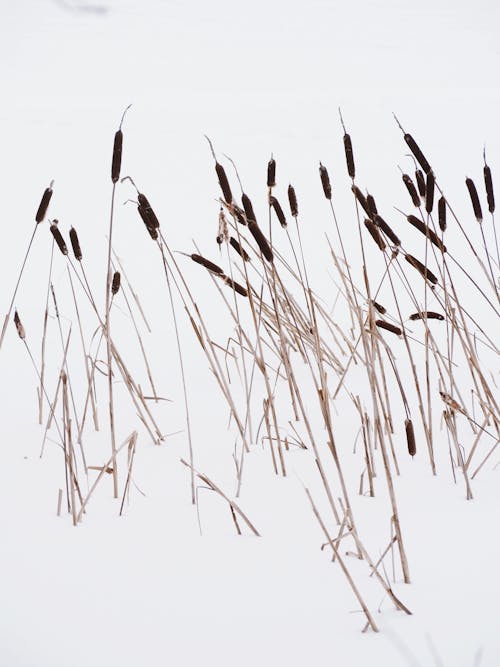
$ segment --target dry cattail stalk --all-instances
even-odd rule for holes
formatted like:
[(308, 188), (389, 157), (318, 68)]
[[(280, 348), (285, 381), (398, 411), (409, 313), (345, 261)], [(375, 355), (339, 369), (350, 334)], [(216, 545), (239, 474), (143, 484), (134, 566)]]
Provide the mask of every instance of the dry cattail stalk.
[(160, 225), (158, 219), (151, 206), (146, 196), (142, 193), (138, 193), (138, 198), (139, 206), (142, 207), (143, 211), (149, 222), (150, 226), (157, 229)]
[(232, 194), (228, 179), (224, 169), (222, 165), (217, 162), (216, 163), (215, 167), (218, 178), (219, 184), (223, 193), (224, 199), (229, 206), (232, 202)]
[(82, 260), (82, 253), (77, 233), (75, 229), (72, 226), (69, 233), (70, 240), (75, 258), (78, 262)]
[(438, 280), (436, 276), (428, 269), (417, 259), (413, 256), (409, 254), (405, 254), (405, 258), (413, 267), (419, 271), (419, 272), (424, 278), (429, 280), (432, 284), (437, 284)]
[(402, 179), (406, 187), (414, 205), (418, 208), (421, 204), (419, 195), (413, 182), (411, 178), (408, 174), (403, 174)]
[(14, 321), (19, 337), (23, 340), (24, 340), (26, 335), (25, 332), (24, 328), (20, 320), (17, 310), (15, 310), (14, 317)]
[(378, 212), (376, 204), (374, 197), (370, 194), (368, 193), (366, 197), (366, 201), (369, 209), (370, 211), (370, 217), (372, 220), (374, 216), (378, 214)]
[(203, 266), (208, 270), (213, 273), (217, 274), (222, 275), (224, 274), (223, 269), (214, 263), (201, 256), (197, 254), (191, 254), (190, 256), (193, 261)]
[(113, 276), (111, 288), (112, 295), (116, 295), (118, 292), (120, 288), (121, 279), (120, 272), (116, 271), (115, 271)]
[(384, 314), (387, 312), (385, 307), (383, 306), (379, 303), (373, 300), (371, 302), (373, 306), (380, 314)]
[(484, 172), (485, 190), (486, 188), (488, 206), (489, 212), (492, 213), (495, 211), (495, 203), (493, 187), (491, 171), (490, 167), (486, 163), (483, 172)]
[(399, 246), (401, 243), (400, 239), (396, 235), (390, 227), (381, 216), (377, 214), (374, 217), (374, 222), (386, 235), (391, 241), (394, 245)]
[(111, 172), (112, 182), (115, 183), (119, 180), (120, 176), (121, 164), (122, 152), (123, 134), (120, 128), (115, 134), (114, 140), (112, 160), (112, 165)]
[(404, 139), (413, 154), (415, 158), (422, 168), (426, 175), (431, 171), (430, 165), (417, 144), (413, 138), (409, 133), (404, 133)]
[(248, 295), (246, 288), (241, 285), (227, 276), (223, 276), (223, 279), (225, 283), (235, 291), (242, 296), (247, 297)]
[(424, 311), (418, 312), (412, 314), (409, 318), (410, 320), (429, 319), (444, 320), (444, 316), (442, 314), (432, 311)]
[(269, 200), (272, 207), (281, 225), (284, 229), (287, 225), (287, 222), (284, 213), (280, 204), (278, 200), (272, 195)]
[(276, 185), (275, 174), (276, 176), (276, 162), (272, 156), (268, 163), (267, 170), (267, 185), (270, 189)]
[(297, 218), (298, 216), (298, 205), (295, 190), (291, 183), (288, 187), (288, 197), (290, 209), (292, 217)]
[(482, 215), (482, 211), (477, 191), (474, 183), (471, 178), (466, 178), (466, 185), (468, 189), (472, 204), (474, 213), (477, 221), (481, 223), (483, 219)]
[(405, 427), (406, 435), (408, 450), (409, 454), (413, 457), (416, 453), (416, 447), (414, 430), (412, 420), (406, 418), (405, 423)]
[(371, 219), (368, 218), (364, 220), (365, 226), (373, 239), (381, 251), (385, 251), (386, 245), (382, 237), (379, 232), (378, 228), (375, 224)]
[(327, 169), (320, 163), (319, 171), (320, 173), (320, 177), (323, 189), (325, 196), (328, 200), (331, 200), (331, 194), (332, 196), (330, 180)]
[(267, 240), (257, 224), (254, 220), (248, 220), (248, 215), (247, 217), (249, 230), (254, 238), (260, 250), (267, 261), (273, 262), (274, 257), (270, 246)]
[(446, 229), (447, 224), (446, 221), (446, 201), (444, 197), (445, 196), (441, 196), (438, 202), (438, 223), (440, 228), (443, 233)]
[(442, 391), (439, 391), (440, 396), (447, 406), (453, 410), (453, 411), (457, 411), (465, 415), (467, 414), (460, 404), (448, 394)]
[(230, 244), (240, 256), (243, 260), (247, 262), (250, 261), (250, 257), (248, 254), (238, 241), (238, 240), (233, 237), (231, 237), (229, 243), (230, 241)]
[(429, 228), (425, 223), (415, 216), (410, 214), (407, 217), (408, 222), (417, 229), (423, 234), (437, 247), (444, 253), (446, 252), (446, 247), (439, 238), (434, 231)]
[(37, 224), (43, 221), (45, 217), (53, 192), (52, 186), (54, 185), (52, 180), (48, 188), (46, 188), (42, 196), (35, 218)]
[(346, 159), (348, 175), (353, 179), (355, 178), (355, 167), (353, 154), (353, 150), (351, 138), (349, 134), (345, 132), (343, 139)]
[(251, 221), (256, 222), (256, 218), (250, 198), (243, 192), (242, 198), (242, 202), (244, 209), (245, 214), (247, 223)]
[(376, 326), (391, 332), (399, 336), (403, 333), (402, 332), (401, 328), (388, 322), (387, 321), (379, 319), (375, 321)]
[(417, 169), (415, 173), (416, 181), (418, 190), (421, 198), (425, 198), (426, 194), (426, 186), (425, 177), (421, 170)]
[(427, 173), (425, 196), (425, 205), (427, 213), (432, 213), (434, 198), (435, 179), (432, 170)]
[(352, 185), (352, 191), (354, 194), (357, 200), (362, 207), (368, 217), (372, 216), (371, 215), (371, 212), (366, 199), (365, 197), (358, 187), (354, 185)]
[(68, 250), (64, 240), (58, 228), (58, 221), (54, 220), (50, 227), (50, 230), (59, 248), (63, 255), (68, 255)]

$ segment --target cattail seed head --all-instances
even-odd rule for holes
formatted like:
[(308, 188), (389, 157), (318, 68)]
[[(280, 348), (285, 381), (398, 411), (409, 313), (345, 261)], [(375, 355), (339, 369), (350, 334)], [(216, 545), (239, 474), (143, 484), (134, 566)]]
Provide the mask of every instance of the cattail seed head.
[(358, 187), (353, 184), (351, 188), (357, 200), (365, 212), (368, 217), (371, 217), (371, 212), (366, 198)]
[(373, 221), (384, 233), (390, 240), (394, 245), (399, 246), (401, 243), (400, 239), (397, 236), (386, 222), (380, 215), (376, 214)]
[(447, 226), (446, 217), (446, 201), (444, 197), (445, 196), (441, 196), (438, 202), (438, 223), (441, 230), (443, 232), (445, 231)]
[(417, 169), (415, 173), (415, 175), (418, 191), (420, 195), (421, 198), (425, 199), (426, 193), (426, 184), (425, 177), (422, 171), (418, 169)]
[(245, 250), (241, 245), (238, 240), (231, 236), (230, 240), (230, 244), (243, 260), (247, 262), (251, 260), (248, 254)]
[(426, 194), (425, 205), (427, 213), (432, 213), (434, 198), (435, 179), (432, 170), (427, 173), (426, 186)]
[(69, 233), (70, 240), (75, 258), (78, 262), (82, 260), (82, 253), (77, 233), (75, 229), (72, 226)]
[(294, 187), (290, 184), (288, 188), (288, 197), (290, 209), (292, 217), (297, 218), (298, 216), (298, 205), (295, 191)]
[(116, 295), (120, 288), (121, 281), (121, 277), (120, 272), (116, 271), (115, 271), (113, 275), (112, 281), (111, 290), (113, 296)]
[(147, 211), (144, 207), (139, 204), (137, 208), (140, 216), (144, 223), (149, 234), (153, 240), (158, 240), (158, 228), (152, 223)]
[(284, 213), (280, 204), (278, 200), (272, 195), (269, 200), (270, 204), (274, 211), (281, 225), (284, 229), (287, 225), (287, 222)]
[(119, 180), (120, 176), (122, 154), (123, 134), (120, 128), (115, 134), (114, 140), (112, 160), (112, 165), (111, 172), (112, 182), (115, 183)]
[(375, 200), (373, 196), (372, 195), (368, 193), (366, 197), (366, 201), (369, 209), (370, 211), (370, 218), (374, 219), (373, 218), (378, 212)]
[(346, 159), (348, 175), (353, 179), (355, 178), (355, 167), (353, 153), (352, 143), (351, 138), (349, 134), (345, 133), (343, 139)]
[(42, 196), (35, 218), (37, 224), (43, 221), (45, 217), (48, 207), (50, 201), (53, 193), (52, 187), (54, 182), (52, 181), (47, 189), (46, 188)]
[(213, 273), (217, 274), (222, 275), (224, 274), (223, 269), (214, 263), (201, 256), (197, 254), (191, 254), (190, 256), (193, 261), (203, 266), (208, 270)]
[(413, 424), (410, 419), (405, 419), (405, 425), (406, 437), (407, 441), (408, 453), (413, 457), (416, 453), (416, 447), (414, 431)]
[(375, 242), (381, 251), (385, 251), (386, 245), (378, 229), (378, 228), (372, 220), (368, 218), (364, 220), (365, 226)]
[(14, 321), (19, 337), (23, 340), (24, 340), (26, 336), (24, 328), (20, 320), (17, 310), (15, 310), (14, 317)]
[(413, 182), (411, 178), (408, 174), (403, 174), (402, 179), (406, 187), (414, 205), (418, 208), (421, 204), (419, 195)]
[(474, 213), (477, 221), (481, 223), (483, 219), (482, 215), (482, 211), (477, 191), (474, 183), (471, 178), (466, 178), (466, 185), (468, 189), (472, 204)]
[(385, 330), (389, 331), (394, 334), (399, 336), (403, 333), (402, 332), (401, 328), (387, 321), (379, 319), (375, 321), (376, 326)]
[(50, 227), (50, 230), (52, 234), (54, 239), (60, 250), (63, 255), (68, 255), (68, 250), (64, 240), (58, 228), (58, 221), (54, 220)]
[(485, 165), (483, 170), (484, 174), (485, 187), (487, 195), (488, 208), (490, 213), (493, 213), (495, 210), (495, 203), (493, 187), (491, 170), (489, 166)]
[(257, 224), (254, 220), (248, 220), (248, 227), (250, 232), (254, 238), (260, 250), (265, 258), (268, 262), (272, 263), (274, 259), (273, 253), (269, 244), (267, 240)]
[(422, 319), (434, 319), (442, 321), (444, 320), (444, 316), (442, 314), (432, 311), (425, 311), (421, 312), (417, 312), (410, 315), (409, 319), (414, 321)]
[(421, 274), (424, 279), (428, 279), (431, 283), (435, 284), (439, 283), (437, 277), (423, 264), (417, 259), (413, 256), (409, 254), (405, 254), (405, 259)]
[(230, 186), (224, 169), (222, 165), (217, 162), (216, 163), (215, 167), (218, 178), (219, 184), (221, 188), (223, 195), (224, 199), (229, 206), (232, 201), (232, 194)]
[(417, 229), (423, 234), (437, 247), (444, 253), (446, 252), (446, 247), (441, 240), (432, 229), (417, 217), (412, 215), (408, 215), (407, 218), (408, 222)]
[(267, 185), (270, 189), (276, 185), (275, 175), (276, 177), (276, 162), (272, 156), (268, 163), (267, 170)]
[(224, 282), (236, 292), (242, 296), (247, 298), (248, 294), (246, 288), (241, 285), (227, 276), (223, 276), (223, 278)]
[(319, 171), (320, 173), (320, 177), (324, 193), (326, 198), (330, 201), (332, 195), (331, 186), (329, 176), (327, 169), (320, 163)]
[(374, 308), (381, 314), (385, 314), (386, 312), (386, 308), (377, 302), (373, 300), (371, 302)]
[(142, 208), (144, 213), (148, 219), (151, 226), (158, 229), (160, 225), (156, 215), (151, 206), (146, 196), (142, 193), (138, 193), (138, 200), (139, 204)]
[(250, 223), (251, 221), (256, 222), (256, 218), (250, 198), (244, 193), (242, 196), (242, 202), (247, 222)]
[(422, 168), (426, 175), (431, 171), (430, 165), (417, 144), (413, 138), (410, 134), (406, 133), (404, 136), (404, 139), (413, 154), (415, 158)]

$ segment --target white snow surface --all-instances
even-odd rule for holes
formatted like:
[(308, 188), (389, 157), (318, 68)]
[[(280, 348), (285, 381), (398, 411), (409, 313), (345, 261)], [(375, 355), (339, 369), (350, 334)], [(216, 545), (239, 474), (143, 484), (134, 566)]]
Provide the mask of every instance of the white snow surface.
[[(323, 0), (182, 2), (178, 0), (21, 0), (3, 4), (0, 56), (3, 103), (0, 108), (0, 132), (3, 220), (1, 314), (6, 312), (43, 188), (55, 179), (50, 215), (58, 218), (65, 235), (71, 225), (77, 228), (98, 298), (104, 296), (112, 139), (125, 106), (133, 104), (125, 120), (122, 174), (130, 174), (153, 203), (173, 249), (204, 254), (219, 262), (215, 241), (219, 191), (204, 133), (212, 138), (219, 157), (232, 156), (253, 202), (266, 215), (265, 167), (272, 151), (277, 161), (278, 196), (284, 199), (289, 181), (296, 185), (312, 282), (330, 307), (338, 293), (324, 238), (333, 226), (318, 182), (318, 161), (328, 165), (348, 251), (357, 262), (357, 237), (337, 111), (340, 106), (353, 140), (359, 179), (391, 217), (394, 206), (408, 207), (397, 166), (413, 169), (392, 113), (419, 139), (461, 216), (472, 217), (463, 178), (481, 175), (484, 143), (494, 175), (500, 172), (498, 7), (496, 2), (363, 0), (351, 3)], [(104, 480), (79, 527), (74, 528), (68, 515), (56, 517), (57, 493), (64, 483), (63, 457), (52, 442), (39, 458), (43, 429), (37, 422), (36, 374), (11, 324), (0, 352), (2, 404), (0, 452), (0, 665), (10, 667), (128, 667), (140, 665), (295, 665), (496, 667), (500, 666), (499, 575), (499, 456), (494, 454), (473, 483), (474, 500), (466, 500), (462, 480), (453, 481), (446, 437), (435, 418), (438, 475), (432, 475), (423, 443), (411, 461), (400, 438), (401, 474), (395, 482), (412, 583), (405, 585), (396, 566), (394, 591), (412, 611), (411, 617), (395, 610), (362, 561), (345, 557), (351, 572), (375, 616), (381, 633), (361, 632), (366, 621), (338, 565), (332, 561), (303, 489), (308, 486), (323, 512), (326, 506), (310, 453), (291, 448), (286, 479), (273, 473), (268, 448), (257, 443), (247, 457), (239, 504), (262, 535), (236, 535), (227, 505), (210, 491), (199, 488), (199, 519), (190, 501), (189, 472), (179, 461), (189, 456), (173, 326), (160, 266), (133, 206), (120, 206), (134, 192), (127, 183), (118, 186), (114, 243), (153, 327), (146, 340), (160, 394), (172, 400), (153, 408), (167, 439), (159, 446), (151, 444), (124, 395), (119, 400), (119, 441), (139, 428), (134, 474), (135, 485), (121, 518), (109, 478)], [(179, 308), (189, 390), (196, 466), (235, 498), (234, 427), (191, 329)], [(50, 247), (46, 222), (36, 238), (16, 302), (38, 360)], [(376, 498), (351, 495), (362, 538), (375, 561), (388, 544), (390, 514), (381, 473)], [(234, 331), (209, 280), (186, 260), (185, 272), (221, 346)], [(354, 490), (363, 467), (353, 449), (356, 433), (341, 397), (335, 407), (335, 437)], [(106, 410), (101, 408), (102, 433), (88, 436), (93, 465), (103, 465), (109, 456)], [(61, 360), (57, 325), (51, 316), (50, 387), (53, 392)], [(66, 264), (56, 255), (53, 276), (56, 289), (67, 283)], [(75, 318), (71, 300), (60, 305), (65, 327)], [(128, 321), (124, 309), (112, 310), (117, 332)], [(396, 354), (404, 355), (403, 343), (390, 341)], [(361, 392), (363, 380), (354, 375), (354, 392)], [(143, 372), (134, 346), (131, 363)], [(311, 406), (312, 417), (321, 431), (321, 418)], [(449, 230), (460, 257), (458, 235)], [(489, 319), (493, 339), (499, 323)], [(124, 333), (121, 344), (132, 348)]]

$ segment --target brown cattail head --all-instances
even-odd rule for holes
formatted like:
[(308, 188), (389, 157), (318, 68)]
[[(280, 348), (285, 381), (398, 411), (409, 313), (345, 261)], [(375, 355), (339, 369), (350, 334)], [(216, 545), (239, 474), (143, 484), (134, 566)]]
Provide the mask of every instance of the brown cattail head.
[(446, 201), (444, 197), (445, 196), (441, 196), (438, 202), (438, 221), (440, 229), (444, 232), (446, 229), (447, 224), (446, 219)]
[(432, 170), (427, 173), (426, 186), (426, 194), (425, 205), (427, 213), (432, 213), (434, 198), (435, 179)]
[(411, 456), (415, 456), (416, 452), (416, 447), (414, 431), (413, 424), (410, 419), (405, 419), (405, 427), (407, 443), (408, 451)]
[(376, 326), (383, 329), (391, 332), (399, 336), (403, 333), (402, 332), (401, 328), (387, 321), (379, 319), (375, 321)]
[(319, 173), (320, 171), (320, 177), (323, 189), (325, 196), (328, 200), (331, 200), (331, 194), (332, 196), (331, 187), (328, 171), (320, 162)]
[(297, 218), (298, 216), (298, 205), (295, 191), (294, 187), (290, 184), (288, 188), (288, 197), (290, 209), (292, 217)]
[(394, 245), (398, 246), (402, 243), (400, 240), (390, 227), (381, 216), (377, 214), (374, 217), (374, 222), (384, 233), (390, 240)]
[(349, 134), (345, 133), (343, 139), (346, 159), (348, 174), (353, 180), (355, 177), (355, 167), (353, 153), (352, 143), (351, 138)]
[(429, 280), (431, 283), (435, 284), (439, 283), (437, 277), (423, 264), (413, 256), (409, 254), (405, 254), (405, 258), (424, 278)]
[(422, 319), (434, 319), (442, 321), (444, 320), (444, 316), (442, 314), (432, 311), (424, 311), (420, 312), (417, 312), (410, 315), (409, 319), (414, 321)]
[(403, 174), (402, 179), (406, 187), (414, 205), (417, 207), (419, 207), (421, 203), (419, 195), (413, 182), (411, 178), (408, 174)]
[(119, 180), (120, 176), (122, 154), (123, 134), (120, 128), (115, 134), (114, 140), (112, 160), (112, 165), (111, 172), (112, 182), (115, 183)]
[(227, 276), (223, 276), (223, 278), (224, 282), (236, 292), (242, 296), (247, 298), (248, 294), (246, 288), (241, 285)]
[(368, 218), (363, 221), (368, 231), (377, 245), (381, 251), (385, 251), (386, 245), (380, 233), (378, 228), (372, 220)]
[(47, 189), (46, 188), (42, 196), (35, 218), (37, 224), (43, 221), (45, 217), (48, 207), (50, 201), (53, 193), (52, 187), (54, 182), (52, 181)]
[(234, 249), (242, 258), (242, 259), (247, 262), (251, 260), (248, 254), (245, 250), (241, 245), (238, 240), (231, 236), (230, 240), (230, 244)]
[(368, 217), (371, 217), (371, 212), (366, 198), (358, 187), (353, 184), (351, 188), (357, 200), (362, 207)]
[(50, 230), (53, 236), (55, 241), (63, 255), (68, 255), (68, 250), (64, 240), (58, 228), (58, 221), (54, 220), (50, 227)]
[(190, 256), (192, 260), (201, 265), (211, 272), (217, 274), (222, 275), (224, 274), (223, 269), (214, 263), (201, 256), (197, 254), (191, 254)]
[(17, 310), (15, 310), (14, 317), (14, 321), (19, 337), (23, 340), (24, 340), (26, 335), (25, 332), (24, 328), (20, 320)]
[(482, 215), (482, 211), (477, 191), (474, 183), (471, 178), (466, 178), (466, 185), (468, 189), (472, 204), (474, 213), (477, 221), (481, 223), (483, 219)]
[(431, 171), (430, 165), (417, 144), (413, 138), (410, 134), (406, 133), (404, 136), (404, 139), (413, 154), (415, 158), (422, 168), (426, 175)]
[(421, 198), (425, 198), (426, 194), (426, 184), (425, 177), (423, 173), (420, 169), (416, 169), (415, 175), (418, 191), (420, 195)]
[(493, 187), (491, 170), (489, 166), (485, 164), (484, 169), (484, 175), (485, 187), (487, 195), (488, 208), (490, 213), (493, 213), (495, 210), (495, 203)]
[(148, 232), (153, 240), (158, 240), (158, 229), (152, 222), (145, 208), (139, 204), (138, 209), (139, 214), (145, 225)]
[(217, 162), (216, 163), (215, 167), (221, 189), (225, 200), (228, 205), (230, 205), (232, 201), (232, 194), (230, 186), (224, 169), (222, 165)]
[(254, 238), (260, 250), (265, 258), (268, 262), (272, 263), (274, 258), (273, 253), (269, 244), (267, 240), (257, 224), (254, 220), (248, 220), (247, 216), (248, 223), (248, 227), (250, 232)]
[(75, 258), (78, 262), (82, 260), (82, 253), (77, 233), (75, 229), (72, 226), (69, 233), (70, 240)]
[(242, 198), (242, 202), (247, 222), (248, 224), (251, 221), (256, 222), (256, 217), (254, 213), (252, 203), (249, 197), (243, 192)]
[(148, 219), (151, 226), (158, 229), (160, 225), (156, 215), (151, 206), (146, 196), (142, 193), (138, 193), (138, 200), (139, 204), (142, 208), (144, 213)]
[(371, 302), (373, 306), (380, 314), (384, 314), (386, 313), (386, 309), (384, 306), (377, 302), (373, 300)]
[(374, 219), (373, 218), (378, 212), (375, 200), (373, 196), (372, 195), (368, 193), (366, 197), (366, 201), (369, 209), (370, 211), (370, 218)]
[(276, 184), (275, 176), (276, 178), (276, 162), (272, 156), (268, 163), (267, 170), (267, 186), (270, 188), (274, 187)]
[(241, 224), (245, 226), (247, 224), (244, 212), (240, 207), (233, 203), (232, 207), (232, 211), (236, 217), (237, 221)]
[(284, 213), (280, 204), (278, 200), (274, 196), (270, 196), (270, 204), (274, 211), (281, 225), (284, 229), (287, 225), (287, 222)]
[(440, 249), (443, 253), (446, 252), (446, 247), (439, 238), (434, 231), (430, 229), (428, 225), (427, 225), (417, 217), (410, 214), (407, 217), (408, 222), (417, 229), (428, 238), (434, 245)]
[(113, 275), (111, 289), (112, 295), (116, 295), (120, 288), (121, 280), (120, 272), (116, 271), (115, 271)]

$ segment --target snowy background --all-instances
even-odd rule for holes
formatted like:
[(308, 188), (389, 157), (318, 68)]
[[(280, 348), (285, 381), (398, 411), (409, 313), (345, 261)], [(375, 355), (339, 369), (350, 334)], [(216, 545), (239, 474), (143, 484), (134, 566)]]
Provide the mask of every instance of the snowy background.
[[(124, 125), (123, 174), (131, 174), (154, 205), (173, 248), (193, 252), (192, 238), (209, 257), (216, 258), (217, 183), (204, 133), (211, 137), (218, 153), (232, 156), (248, 191), (265, 205), (265, 166), (273, 152), (282, 196), (290, 180), (297, 188), (313, 282), (322, 285), (324, 298), (333, 300), (336, 292), (324, 263), (323, 235), (329, 224), (317, 174), (319, 159), (328, 166), (341, 211), (350, 211), (349, 183), (345, 168), (338, 106), (353, 138), (359, 178), (388, 210), (405, 198), (396, 164), (412, 168), (392, 111), (418, 139), (460, 212), (470, 214), (464, 176), (480, 177), (484, 144), (494, 175), (500, 171), (498, 3), (490, 1), (401, 2), (396, 0), (255, 2), (85, 1), (2, 1), (0, 60), (2, 91), (0, 134), (4, 241), (0, 248), (2, 315), (6, 311), (43, 189), (55, 179), (50, 214), (77, 228), (99, 294), (104, 292), (112, 140), (124, 107), (133, 103)], [(332, 664), (495, 666), (500, 664), (498, 612), (500, 545), (498, 533), (499, 475), (495, 457), (478, 481), (472, 503), (444, 465), (433, 479), (424, 460), (407, 463), (397, 489), (413, 584), (395, 587), (414, 615), (396, 613), (378, 589), (371, 598), (382, 633), (360, 633), (364, 621), (340, 572), (319, 549), (322, 538), (304, 494), (300, 473), (276, 480), (262, 451), (253, 452), (248, 464), (248, 491), (240, 502), (264, 537), (236, 537), (225, 506), (201, 489), (202, 538), (189, 496), (189, 475), (178, 460), (186, 454), (185, 434), (174, 435), (160, 448), (140, 443), (135, 477), (146, 498), (135, 492), (123, 518), (107, 487), (79, 528), (55, 514), (62, 472), (56, 452), (39, 459), (42, 430), (37, 424), (36, 375), (11, 325), (0, 354), (2, 404), (0, 479), (1, 571), (0, 664), (8, 667), (174, 665)], [(159, 416), (166, 434), (185, 428), (173, 335), (166, 302), (155, 289), (162, 275), (133, 208), (119, 205), (134, 192), (124, 184), (119, 191), (115, 248), (124, 261), (154, 326), (148, 346), (157, 355), (160, 392), (173, 400)], [(197, 466), (219, 480), (231, 480), (232, 437), (226, 432), (227, 416), (198, 348), (187, 354)], [(41, 331), (50, 246), (46, 228), (38, 236), (16, 302), (28, 333)], [(215, 298), (193, 271), (199, 298)], [(375, 550), (388, 542), (372, 527)], [(63, 261), (55, 267), (55, 284), (65, 278)], [(343, 215), (347, 231), (352, 211)], [(194, 340), (187, 326), (184, 340)]]

